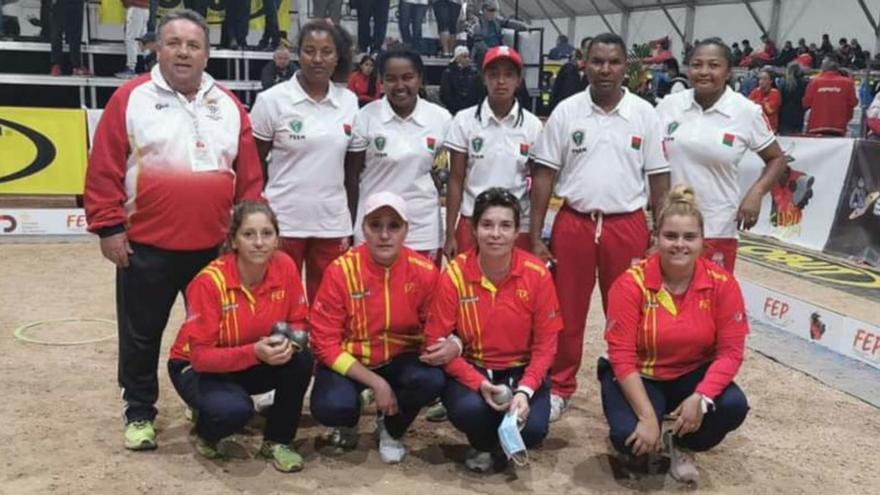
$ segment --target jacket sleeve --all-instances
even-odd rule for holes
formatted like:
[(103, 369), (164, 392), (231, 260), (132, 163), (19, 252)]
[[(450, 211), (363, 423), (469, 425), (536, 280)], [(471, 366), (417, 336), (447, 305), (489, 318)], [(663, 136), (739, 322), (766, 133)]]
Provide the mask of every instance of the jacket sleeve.
[[(433, 344), (449, 336), (455, 327), (458, 319), (459, 301), (458, 294), (449, 275), (448, 270), (440, 277), (428, 317), (425, 333), (425, 346)], [(468, 362), (462, 356), (458, 356), (444, 366), (446, 373), (466, 387), (476, 392), (485, 377), (481, 374)], [(469, 344), (465, 337), (460, 335), (466, 351)]]
[(344, 376), (357, 358), (345, 351), (343, 345), (344, 336), (348, 330), (349, 316), (347, 291), (342, 279), (343, 274), (337, 265), (331, 264), (324, 273), (323, 279), (310, 312), (312, 350), (320, 362), (325, 366)]
[(739, 369), (743, 359), (746, 337), (749, 331), (742, 295), (738, 283), (731, 277), (718, 288), (716, 293), (715, 310), (716, 347), (714, 358), (701, 382), (696, 386), (696, 392), (711, 398), (717, 397), (733, 380)]
[(236, 176), (235, 185), (235, 203), (245, 200), (258, 200), (262, 199), (263, 183), (263, 175), (261, 162), (257, 150), (250, 118), (241, 103), (231, 94), (239, 110), (241, 119), (238, 154), (234, 164), (234, 168)]
[(222, 304), (219, 290), (209, 275), (199, 275), (191, 282), (186, 291), (187, 318), (180, 332), (186, 330), (189, 336), (190, 362), (196, 371), (202, 373), (227, 373), (245, 370), (259, 363), (254, 348), (254, 342), (232, 347), (219, 347), (221, 326)]
[(807, 85), (805, 94), (802, 101), (802, 105), (805, 110), (811, 108), (816, 90), (816, 85), (814, 80), (810, 80)]
[(605, 335), (609, 359), (616, 378), (620, 381), (632, 374), (638, 372), (638, 365), (637, 334), (642, 308), (642, 292), (630, 274), (625, 272), (614, 283), (609, 291)]
[(549, 272), (545, 272), (537, 281), (537, 290), (533, 291), (536, 300), (532, 319), (533, 323), (531, 356), (519, 385), (527, 387), (532, 391), (538, 390), (545, 379), (555, 357), (557, 346), (558, 332), (564, 328), (555, 287)]
[(287, 323), (296, 327), (309, 330), (309, 309), (304, 289), (301, 275), (296, 265), (293, 260), (288, 258), (289, 265), (288, 266), (289, 274), (286, 278), (289, 284), (287, 292), (287, 299), (289, 304), (288, 313), (286, 319)]
[(125, 114), (130, 92), (126, 86), (116, 91), (110, 99), (97, 126), (87, 169), (84, 193), (84, 203), (89, 231), (104, 237), (125, 231), (126, 218), (124, 204), (127, 198), (125, 179), (128, 158), (131, 152), (128, 138)]

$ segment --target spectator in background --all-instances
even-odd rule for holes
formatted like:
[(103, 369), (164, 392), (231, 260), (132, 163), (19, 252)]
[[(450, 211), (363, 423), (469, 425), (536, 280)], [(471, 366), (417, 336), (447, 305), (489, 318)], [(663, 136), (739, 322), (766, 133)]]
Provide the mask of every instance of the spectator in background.
[(225, 14), (221, 28), (225, 35), (226, 45), (229, 49), (236, 50), (248, 50), (247, 39), (249, 28), (250, 6), (252, 1), (248, 0), (225, 0)]
[(678, 62), (675, 58), (670, 58), (664, 62), (666, 77), (658, 86), (657, 91), (657, 97), (660, 98), (691, 88), (687, 78), (681, 74)]
[(399, 25), (401, 37), (404, 44), (409, 48), (420, 53), (422, 52), (422, 27), (428, 7), (428, 0), (400, 0), (399, 9)]
[(811, 68), (817, 68), (821, 60), (820, 51), (818, 47), (817, 47), (815, 43), (811, 43), (809, 46), (809, 52), (812, 58), (812, 64)]
[(751, 56), (753, 63), (759, 63), (763, 65), (771, 63), (775, 58), (777, 54), (777, 49), (774, 41), (766, 35), (762, 35), (761, 40), (764, 46), (761, 51), (755, 52)]
[(363, 54), (358, 62), (356, 69), (349, 78), (348, 87), (358, 98), (359, 108), (381, 97), (381, 85), (377, 77), (377, 72), (375, 69), (375, 61), (373, 57), (368, 54)]
[(780, 66), (786, 66), (792, 61), (796, 59), (798, 54), (792, 45), (791, 41), (786, 41), (783, 48), (778, 55), (774, 61), (773, 65)]
[(869, 55), (865, 50), (863, 50), (857, 39), (853, 38), (850, 42), (852, 49), (853, 54), (852, 67), (859, 69), (863, 69), (867, 67), (867, 62)]
[(641, 63), (649, 65), (662, 64), (667, 60), (668, 60), (674, 57), (670, 50), (670, 41), (668, 37), (665, 37), (657, 40), (651, 41), (649, 45), (652, 50), (652, 56), (643, 58)]
[(358, 43), (359, 51), (363, 53), (371, 53), (376, 54), (380, 52), (386, 35), (390, 0), (359, 0), (357, 9), (358, 29)]
[[(333, 25), (339, 25), (342, 10), (343, 0), (313, 0), (313, 8), (312, 17), (327, 20), (331, 20)], [(353, 4), (351, 8), (355, 8)]]
[(561, 67), (557, 74), (551, 91), (550, 106), (551, 111), (563, 100), (586, 89), (588, 83), (585, 71), (585, 47), (589, 45), (591, 37), (585, 37), (581, 43), (581, 48), (574, 52), (572, 60)]
[(281, 43), (281, 34), (278, 21), (278, 10), (280, 7), (281, 0), (262, 0), (264, 15), (264, 30), (261, 39), (258, 43), (258, 50), (274, 50), (278, 48)]
[(751, 55), (753, 53), (753, 49), (750, 44), (749, 40), (745, 39), (741, 41), (742, 51), (742, 55), (743, 57), (747, 57)]
[(787, 67), (784, 81), (780, 89), (782, 100), (779, 123), (779, 134), (784, 135), (801, 134), (803, 130), (805, 111), (802, 105), (803, 97), (806, 91), (807, 81), (803, 75), (802, 66), (798, 63), (792, 62)]
[(149, 0), (122, 0), (123, 5), (126, 7), (126, 19), (124, 31), (126, 58), (126, 65), (123, 70), (115, 74), (117, 78), (127, 79), (136, 76), (135, 70), (137, 63), (138, 51), (138, 39), (146, 34), (148, 28), (149, 6)]
[(734, 66), (738, 66), (743, 56), (743, 52), (741, 50), (738, 42), (734, 42), (731, 47), (732, 57), (732, 63)]
[[(203, 18), (207, 19), (207, 13), (209, 4), (209, 0), (184, 0), (184, 8), (192, 10), (200, 14)], [(236, 1), (234, 0), (227, 0), (230, 1)]]
[(822, 59), (829, 56), (833, 54), (834, 48), (830, 41), (829, 35), (827, 33), (822, 35), (821, 45), (818, 50), (818, 52)]
[(799, 38), (797, 44), (797, 49), (798, 51), (802, 49), (808, 49), (807, 42), (806, 44), (805, 38)]
[(749, 95), (749, 99), (761, 106), (763, 113), (769, 124), (771, 129), (774, 133), (778, 133), (779, 123), (779, 113), (782, 102), (779, 90), (774, 87), (773, 76), (769, 70), (760, 70), (758, 80), (758, 87), (753, 90)]
[(568, 37), (564, 35), (559, 35), (557, 39), (556, 46), (550, 50), (548, 58), (552, 60), (568, 60), (572, 55), (575, 49), (569, 42)]
[(289, 50), (285, 47), (281, 46), (276, 49), (273, 55), (273, 61), (264, 65), (261, 75), (261, 85), (263, 90), (268, 89), (277, 84), (289, 80), (299, 67), (295, 64), (291, 62), (291, 55)]
[(808, 47), (798, 47), (797, 64), (804, 70), (808, 70), (812, 69), (813, 63), (813, 57)]
[(744, 96), (748, 97), (751, 93), (758, 85), (758, 79), (756, 70), (749, 70), (747, 74), (741, 78), (739, 92)]
[(847, 126), (853, 115), (853, 109), (858, 103), (855, 87), (853, 80), (840, 73), (839, 63), (829, 57), (823, 60), (821, 73), (809, 82), (803, 101), (803, 106), (811, 110), (807, 126), (807, 133), (816, 135), (845, 136), (847, 131)]
[(155, 32), (149, 32), (138, 39), (140, 49), (143, 54), (141, 64), (137, 69), (138, 73), (149, 72), (157, 62), (158, 45)]
[(467, 47), (458, 45), (455, 49), (453, 58), (441, 76), (440, 95), (440, 100), (450, 113), (455, 114), (460, 110), (473, 106), (480, 102), (483, 93), (479, 72), (473, 64)]
[(852, 49), (848, 42), (847, 38), (840, 38), (838, 47), (836, 51), (836, 54), (838, 61), (842, 66), (846, 67), (851, 65), (853, 56)]
[(455, 38), (457, 31), (457, 22), (461, 13), (461, 0), (434, 0), (432, 5), (439, 35), (440, 46), (442, 57), (452, 57), (455, 43)]
[(88, 76), (92, 74), (83, 64), (81, 46), (84, 10), (84, 0), (56, 0), (52, 6), (51, 25), (51, 35), (50, 76), (60, 76), (63, 50), (63, 40), (69, 45), (72, 71), (73, 76)]
[(482, 6), (481, 14), (478, 18), (476, 23), (471, 26), (472, 32), (470, 33), (474, 42), (473, 51), (474, 58), (478, 66), (482, 63), (483, 56), (488, 48), (503, 45), (503, 30), (506, 29), (522, 30), (528, 27), (518, 20), (502, 17), (498, 14), (499, 6), (497, 0), (484, 0)]
[(880, 91), (875, 96), (872, 102), (866, 111), (866, 123), (869, 129), (869, 137), (876, 139), (880, 138)]

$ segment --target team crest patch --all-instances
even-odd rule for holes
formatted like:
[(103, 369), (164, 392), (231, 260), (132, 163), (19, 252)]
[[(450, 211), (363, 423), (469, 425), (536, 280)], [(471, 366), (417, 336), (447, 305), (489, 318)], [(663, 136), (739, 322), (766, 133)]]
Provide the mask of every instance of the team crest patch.
[(671, 135), (676, 131), (680, 124), (678, 122), (674, 121), (670, 123), (669, 123), (667, 127), (666, 132), (667, 135)]
[(303, 127), (303, 123), (300, 119), (295, 119), (291, 121), (289, 125), (291, 130), (295, 133), (299, 133), (302, 131)]
[(731, 133), (724, 133), (722, 141), (722, 144), (729, 147), (733, 147), (736, 139), (735, 135)]
[(572, 133), (572, 139), (575, 145), (577, 146), (581, 146), (584, 140), (585, 135), (583, 130), (578, 130)]
[(384, 150), (385, 144), (386, 146), (386, 138), (382, 136), (378, 136), (374, 139), (374, 143), (377, 150), (380, 151)]
[(479, 137), (476, 137), (472, 139), (471, 143), (473, 150), (473, 151), (478, 153), (482, 149), (483, 143), (483, 138)]

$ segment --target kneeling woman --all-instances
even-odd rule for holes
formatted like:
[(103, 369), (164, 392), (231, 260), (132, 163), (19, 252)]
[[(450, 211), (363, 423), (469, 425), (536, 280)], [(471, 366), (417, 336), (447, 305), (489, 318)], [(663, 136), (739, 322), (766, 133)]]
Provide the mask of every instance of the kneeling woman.
[[(670, 474), (682, 481), (696, 481), (699, 476), (692, 458), (679, 450), (677, 446), (694, 451), (705, 451), (715, 446), (744, 421), (748, 408), (745, 396), (733, 380), (741, 365), (748, 326), (739, 285), (728, 271), (701, 257), (704, 239), (702, 214), (695, 206), (693, 191), (683, 185), (670, 192), (665, 205), (657, 217), (657, 252), (619, 277), (609, 292), (608, 325), (605, 332), (610, 364), (601, 358), (598, 369), (604, 413), (609, 424), (611, 442), (618, 451), (637, 456), (659, 451), (665, 442), (671, 454)], [(661, 440), (661, 424), (664, 417), (673, 421)]]
[[(403, 245), (408, 229), (406, 205), (401, 197), (387, 191), (370, 195), (363, 204), (364, 219), (361, 226), (366, 242), (338, 258), (328, 267), (312, 308), (313, 348), (319, 362), (310, 402), (312, 415), (319, 423), (337, 428), (331, 441), (341, 448), (355, 448), (357, 441), (357, 426), (360, 415), (360, 392), (367, 388), (372, 389), (379, 415), (376, 426), (381, 460), (387, 463), (399, 463), (406, 452), (402, 437), (421, 409), (439, 396), (445, 382), (442, 370), (420, 363), (418, 353), (424, 339), (423, 328), (429, 302), (439, 273), (431, 261)], [(457, 350), (454, 343), (447, 346)]]
[[(495, 187), (486, 190), (476, 196), (472, 220), (477, 247), (457, 256), (449, 265), (440, 280), (426, 331), (427, 343), (433, 344), (455, 332), (463, 343), (463, 352), (444, 367), (451, 378), (447, 383), (442, 398), (452, 424), (466, 435), (471, 447), (466, 464), (472, 471), (485, 472), (493, 468), (493, 460), (502, 461), (497, 430), (505, 414), (515, 414), (522, 427), (521, 436), (527, 449), (538, 445), (548, 434), (550, 402), (547, 374), (553, 359), (562, 322), (551, 274), (537, 257), (514, 246), (520, 224), (519, 199), (505, 189)], [(504, 384), (516, 391), (509, 405), (499, 406), (491, 397), (502, 390)]]
[(234, 208), (228, 244), (231, 251), (212, 262), (197, 275), (186, 289), (187, 317), (171, 350), (168, 368), (173, 385), (182, 398), (196, 413), (196, 447), (199, 453), (212, 459), (223, 455), (217, 444), (220, 440), (241, 430), (255, 412), (250, 395), (275, 390), (274, 403), (267, 411), (267, 422), (260, 454), (270, 460), (278, 471), (290, 472), (302, 469), (304, 461), (292, 447), (313, 365), (312, 356), (308, 351), (295, 348), (290, 341), (269, 339), (272, 325), (281, 320), (295, 327), (306, 328), (308, 311), (298, 269), (287, 255), (278, 250), (278, 226), (276, 216), (266, 204), (245, 201)]

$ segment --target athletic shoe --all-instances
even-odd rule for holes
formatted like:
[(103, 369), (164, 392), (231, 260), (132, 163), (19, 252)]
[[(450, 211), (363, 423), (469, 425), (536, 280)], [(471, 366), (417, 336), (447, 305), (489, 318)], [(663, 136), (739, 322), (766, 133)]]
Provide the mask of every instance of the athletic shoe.
[(334, 428), (330, 433), (328, 438), (330, 445), (347, 450), (352, 450), (357, 447), (358, 437), (357, 426), (352, 427), (344, 427)]
[(75, 67), (72, 71), (72, 75), (77, 76), (88, 77), (93, 76), (91, 72), (88, 68), (84, 67)]
[(124, 445), (126, 449), (137, 451), (154, 449), (157, 447), (156, 438), (156, 434), (152, 420), (138, 420), (127, 423), (124, 434)]
[(260, 450), (260, 455), (270, 461), (276, 470), (287, 473), (299, 471), (303, 469), (304, 462), (302, 458), (290, 445), (272, 442), (268, 441), (264, 441)]
[(431, 422), (445, 422), (448, 418), (446, 407), (439, 401), (434, 404), (428, 407), (426, 414), (426, 419)]
[(60, 76), (62, 75), (61, 66), (58, 64), (52, 64), (51, 68), (50, 69), (50, 75), (55, 77)]
[(549, 422), (554, 422), (559, 420), (562, 416), (565, 411), (568, 407), (570, 400), (554, 394), (551, 394), (550, 401), (550, 411)]
[(402, 440), (393, 438), (387, 430), (385, 426), (383, 417), (377, 415), (376, 424), (376, 428), (375, 432), (378, 437), (379, 449), (380, 457), (385, 464), (398, 464), (403, 460), (406, 454), (406, 448)]
[(492, 455), (488, 452), (480, 451), (470, 447), (467, 453), (467, 456), (465, 462), (465, 466), (471, 471), (477, 473), (487, 473), (492, 469), (493, 463)]
[(220, 450), (217, 442), (211, 442), (197, 435), (195, 443), (195, 450), (202, 456), (208, 459), (223, 459), (224, 457)]
[(130, 79), (136, 77), (137, 73), (131, 68), (127, 67), (113, 75), (117, 78), (124, 79)]

